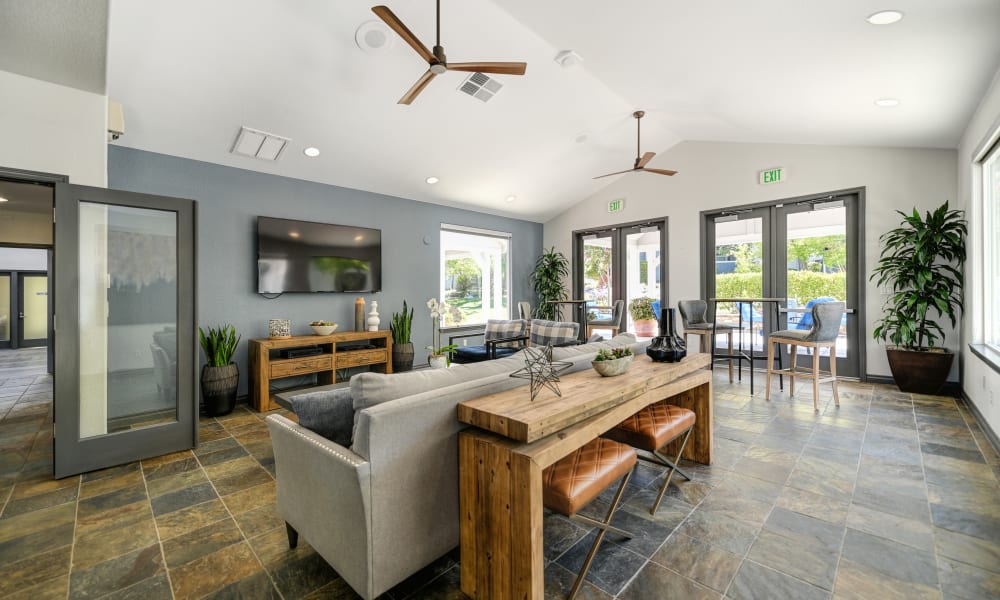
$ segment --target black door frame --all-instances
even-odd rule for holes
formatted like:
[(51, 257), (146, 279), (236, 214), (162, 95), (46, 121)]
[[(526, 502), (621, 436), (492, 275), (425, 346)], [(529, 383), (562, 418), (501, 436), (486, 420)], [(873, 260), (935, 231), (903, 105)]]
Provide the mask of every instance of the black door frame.
[(660, 306), (665, 309), (668, 305), (669, 294), (668, 269), (669, 260), (668, 241), (669, 217), (656, 218), (572, 231), (573, 257), (572, 280), (572, 292), (575, 298), (583, 298), (583, 246), (584, 236), (612, 237), (612, 272), (611, 301), (612, 305), (617, 299), (625, 299), (627, 293), (625, 277), (627, 266), (627, 254), (621, 251), (628, 234), (646, 227), (658, 227), (660, 235)]
[[(861, 381), (866, 381), (867, 377), (865, 304), (867, 280), (864, 275), (865, 257), (865, 209), (866, 187), (858, 187), (723, 208), (700, 211), (701, 231), (701, 270), (700, 277), (702, 297), (708, 298), (714, 286), (715, 269), (710, 269), (715, 257), (714, 232), (715, 217), (726, 214), (742, 215), (763, 209), (771, 215), (764, 223), (762, 239), (762, 261), (769, 267), (763, 275), (763, 294), (766, 298), (785, 282), (785, 269), (777, 269), (777, 259), (785, 255), (783, 251), (774, 257), (769, 257), (770, 247), (787, 246), (783, 233), (785, 229), (777, 222), (790, 211), (781, 211), (783, 207), (844, 199), (847, 209), (848, 247), (848, 272), (855, 275), (855, 286), (848, 285), (848, 339), (857, 361), (857, 378)], [(765, 316), (765, 327), (772, 332), (777, 327), (784, 327), (788, 316), (782, 315), (780, 324), (769, 323), (770, 316)], [(837, 375), (842, 375), (839, 366)]]

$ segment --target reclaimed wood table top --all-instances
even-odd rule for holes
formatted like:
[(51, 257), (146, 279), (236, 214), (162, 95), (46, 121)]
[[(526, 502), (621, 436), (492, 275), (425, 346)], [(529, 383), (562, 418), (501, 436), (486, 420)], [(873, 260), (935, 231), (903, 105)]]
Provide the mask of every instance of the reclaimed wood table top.
[(621, 376), (604, 378), (591, 368), (563, 376), (558, 384), (563, 395), (559, 396), (548, 390), (542, 390), (532, 402), (528, 387), (523, 386), (502, 392), (464, 401), (458, 404), (458, 417), (460, 421), (521, 442), (531, 443), (672, 382), (688, 374), (708, 366), (710, 362), (710, 355), (700, 353), (689, 355), (678, 363), (661, 363), (652, 361), (644, 356), (636, 356), (630, 369)]

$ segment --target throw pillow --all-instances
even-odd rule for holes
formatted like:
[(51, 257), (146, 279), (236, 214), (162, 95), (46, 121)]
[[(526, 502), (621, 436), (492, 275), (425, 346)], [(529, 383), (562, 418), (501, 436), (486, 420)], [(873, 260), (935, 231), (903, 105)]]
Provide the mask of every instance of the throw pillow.
[(349, 387), (345, 387), (337, 390), (306, 393), (293, 396), (290, 400), (293, 410), (297, 417), (300, 425), (332, 441), (345, 447), (350, 447), (354, 421), (354, 409)]
[(579, 331), (579, 324), (574, 322), (562, 322), (536, 319), (531, 322), (530, 342), (532, 346), (558, 346), (570, 344), (576, 342)]

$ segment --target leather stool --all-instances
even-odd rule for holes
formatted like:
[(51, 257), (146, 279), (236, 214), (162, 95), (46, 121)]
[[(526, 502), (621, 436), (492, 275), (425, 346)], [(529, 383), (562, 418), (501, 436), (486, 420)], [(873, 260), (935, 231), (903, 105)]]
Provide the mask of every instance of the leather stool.
[[(543, 504), (549, 509), (591, 526), (597, 527), (599, 531), (568, 597), (573, 599), (579, 590), (595, 555), (608, 530), (630, 538), (631, 533), (609, 526), (637, 460), (637, 453), (632, 447), (604, 438), (597, 438), (545, 469), (543, 473)], [(618, 489), (604, 520), (598, 521), (576, 513), (619, 479), (621, 480)]]
[[(688, 409), (668, 404), (662, 401), (647, 406), (609, 431), (604, 436), (640, 450), (639, 458), (668, 467), (669, 472), (650, 511), (654, 515), (676, 470), (686, 479), (691, 480), (689, 476), (677, 467), (696, 420), (695, 413)], [(684, 439), (675, 460), (671, 460), (659, 450), (683, 435)]]

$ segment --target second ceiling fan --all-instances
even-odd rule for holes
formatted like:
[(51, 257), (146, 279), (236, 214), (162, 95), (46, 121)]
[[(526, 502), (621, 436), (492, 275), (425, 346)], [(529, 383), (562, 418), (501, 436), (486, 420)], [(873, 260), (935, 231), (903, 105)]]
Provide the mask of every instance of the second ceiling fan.
[(388, 7), (381, 5), (373, 7), (372, 11), (392, 29), (428, 63), (428, 69), (397, 103), (409, 105), (418, 96), (433, 78), (448, 71), (460, 71), (515, 75), (523, 75), (526, 70), (526, 62), (480, 62), (448, 63), (440, 41), (440, 0), (436, 1), (437, 10), (436, 25), (437, 32), (435, 45), (431, 53)]
[(650, 168), (646, 166), (656, 154), (655, 152), (646, 152), (640, 156), (641, 126), (640, 120), (644, 116), (645, 112), (640, 110), (634, 112), (632, 116), (636, 119), (637, 125), (637, 154), (633, 168), (621, 171), (610, 173), (592, 178), (597, 179), (609, 176), (638, 171), (642, 171), (669, 176), (675, 175), (678, 171), (664, 169)]

